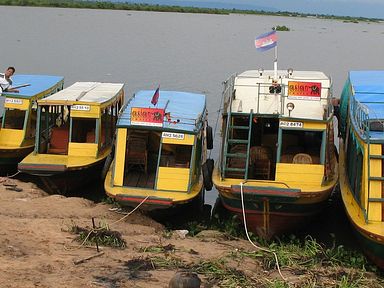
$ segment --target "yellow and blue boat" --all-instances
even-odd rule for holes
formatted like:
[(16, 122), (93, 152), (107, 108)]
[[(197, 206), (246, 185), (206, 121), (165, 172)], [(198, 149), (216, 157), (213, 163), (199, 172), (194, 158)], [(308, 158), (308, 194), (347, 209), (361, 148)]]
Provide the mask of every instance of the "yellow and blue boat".
[(2, 112), (2, 118), (0, 133), (0, 166), (2, 171), (7, 172), (17, 169), (17, 164), (27, 155), (33, 150), (35, 142), (35, 137), (37, 113), (37, 101), (63, 89), (64, 78), (60, 76), (42, 75), (20, 75), (13, 76), (14, 86), (20, 86), (19, 93), (9, 92), (3, 92), (1, 97), (4, 97), (4, 109)]
[(337, 161), (335, 154), (333, 128), (333, 107), (331, 103), (331, 78), (319, 71), (265, 70), (260, 69), (247, 71), (233, 76), (224, 82), (222, 117), (222, 144), (220, 158), (213, 172), (213, 182), (219, 193), (221, 202), (226, 209), (236, 214), (245, 223), (248, 230), (266, 239), (302, 228), (311, 218), (319, 213), (328, 199), (338, 180)]
[(26, 156), (18, 165), (19, 171), (38, 176), (43, 180), (50, 192), (64, 194), (86, 184), (96, 176), (100, 176), (107, 156), (111, 153), (117, 118), (124, 103), (124, 84), (116, 83), (84, 82), (76, 82), (76, 83), (50, 96), (37, 101), (37, 122), (36, 139), (33, 152)]
[(384, 268), (384, 71), (350, 71), (342, 93), (340, 105), (340, 136), (339, 140), (340, 158), (340, 186), (342, 198), (347, 215), (354, 229), (356, 235), (366, 255), (383, 270)]
[[(153, 91), (138, 91), (128, 102), (117, 123), (117, 134), (114, 159), (106, 176), (104, 187), (108, 196), (115, 199), (123, 205), (134, 207), (141, 203), (140, 209), (147, 210), (157, 210), (179, 206), (204, 196), (202, 164), (206, 162), (206, 155), (207, 147), (212, 149), (212, 139), (211, 130), (207, 122), (206, 96), (202, 94), (174, 91), (159, 91), (157, 105), (152, 106)], [(209, 177), (206, 177), (207, 188), (210, 189)], [(209, 168), (204, 175), (208, 175)]]

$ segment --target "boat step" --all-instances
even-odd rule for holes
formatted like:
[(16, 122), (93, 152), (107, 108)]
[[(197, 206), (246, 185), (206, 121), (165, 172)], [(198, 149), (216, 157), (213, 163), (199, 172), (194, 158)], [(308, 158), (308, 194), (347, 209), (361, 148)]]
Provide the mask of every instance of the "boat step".
[(229, 138), (228, 143), (243, 144), (247, 144), (248, 142), (248, 140), (238, 139), (230, 139)]
[(371, 181), (384, 181), (384, 177), (369, 177), (368, 179)]
[(227, 168), (229, 167), (225, 168), (225, 171), (232, 172), (245, 172), (246, 170), (247, 169), (239, 168)]
[(226, 157), (231, 158), (247, 158), (247, 154), (245, 153), (228, 153), (227, 152)]
[(384, 198), (368, 198), (368, 201), (371, 202), (384, 202)]
[(234, 129), (241, 129), (248, 130), (249, 128), (249, 126), (229, 126), (229, 128)]

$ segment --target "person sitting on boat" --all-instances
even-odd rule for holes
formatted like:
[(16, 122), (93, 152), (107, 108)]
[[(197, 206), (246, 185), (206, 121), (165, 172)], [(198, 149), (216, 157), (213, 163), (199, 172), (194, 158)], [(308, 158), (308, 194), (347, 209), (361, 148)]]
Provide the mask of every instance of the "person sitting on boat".
[(338, 137), (342, 136), (341, 135), (340, 126), (341, 128), (340, 117), (340, 99), (333, 97), (332, 99), (332, 103), (334, 110), (334, 115), (336, 118), (338, 122)]
[(19, 91), (18, 89), (12, 88), (12, 81), (11, 77), (15, 72), (15, 68), (11, 66), (12, 67), (8, 67), (4, 73), (0, 73), (0, 93), (5, 92), (14, 92), (18, 93)]

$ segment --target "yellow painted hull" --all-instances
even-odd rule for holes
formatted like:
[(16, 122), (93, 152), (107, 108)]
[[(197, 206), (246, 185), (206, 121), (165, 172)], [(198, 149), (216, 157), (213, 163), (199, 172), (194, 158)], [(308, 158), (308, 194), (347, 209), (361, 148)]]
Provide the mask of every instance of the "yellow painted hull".
[[(240, 186), (241, 179), (236, 179), (230, 178), (222, 179), (218, 169), (216, 167), (213, 174), (213, 182), (219, 192), (221, 201), (228, 210), (238, 215), (239, 219), (243, 219), (243, 210), (246, 216), (247, 228), (261, 237), (265, 239), (270, 239), (278, 235), (291, 232), (307, 225), (310, 219), (321, 211), (337, 183), (337, 164), (336, 159), (333, 160), (334, 172), (327, 181), (323, 181), (317, 184), (312, 183), (314, 178), (308, 177), (305, 183), (305, 175), (288, 177), (286, 181), (254, 180), (249, 180)], [(301, 170), (298, 166), (294, 169), (291, 166), (292, 175)], [(310, 172), (312, 167), (300, 167)], [(276, 175), (277, 180), (280, 175)]]
[(190, 192), (170, 190), (149, 189), (134, 187), (116, 186), (112, 185), (112, 173), (109, 169), (104, 184), (105, 191), (108, 196), (115, 199), (122, 204), (128, 206), (135, 207), (142, 202), (143, 202), (139, 207), (144, 210), (152, 210), (169, 208), (188, 203), (194, 200), (202, 195), (203, 187), (203, 181), (201, 176), (199, 181), (191, 186)]
[[(363, 210), (355, 199), (348, 183), (348, 178), (345, 167), (346, 163), (345, 153), (343, 140), (340, 138), (340, 189), (346, 213), (355, 231), (354, 232), (362, 245), (363, 249), (368, 257), (382, 269), (384, 269), (384, 222), (380, 221), (366, 220), (366, 216)], [(362, 195), (366, 195), (365, 191)]]

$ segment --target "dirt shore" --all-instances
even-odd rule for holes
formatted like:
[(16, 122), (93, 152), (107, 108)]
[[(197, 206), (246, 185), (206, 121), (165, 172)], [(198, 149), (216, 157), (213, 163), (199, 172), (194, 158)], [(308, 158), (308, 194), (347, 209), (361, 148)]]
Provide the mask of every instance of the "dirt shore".
[[(276, 269), (265, 269), (262, 258), (243, 256), (256, 250), (247, 240), (231, 239), (216, 231), (206, 231), (195, 237), (184, 237), (181, 233), (167, 231), (162, 225), (136, 211), (129, 215), (117, 213), (111, 205), (92, 202), (82, 198), (48, 195), (34, 184), (6, 178), (0, 178), (0, 222), (2, 228), (0, 232), (0, 263), (1, 287), (167, 287), (170, 280), (180, 268), (187, 270), (192, 267), (208, 265), (224, 268), (220, 271), (232, 271), (236, 277), (249, 279), (248, 285), (233, 286), (218, 274), (218, 269), (207, 269), (198, 274), (202, 282), (200, 287), (277, 287), (264, 284), (282, 280)], [(97, 226), (107, 227), (111, 230), (119, 232), (126, 243), (126, 247), (122, 249), (101, 246), (98, 254), (95, 245), (83, 245), (74, 239), (78, 236), (72, 232), (73, 227), (91, 227), (93, 217)], [(319, 278), (320, 287), (334, 287), (334, 273), (358, 273), (348, 269), (331, 273), (332, 269), (325, 267), (315, 272), (299, 272), (282, 266), (282, 273), (288, 286), (279, 287), (301, 287), (315, 276)], [(382, 287), (379, 281), (372, 281), (378, 284), (369, 287)], [(371, 274), (372, 279), (378, 276)], [(243, 252), (240, 258), (239, 250)]]

